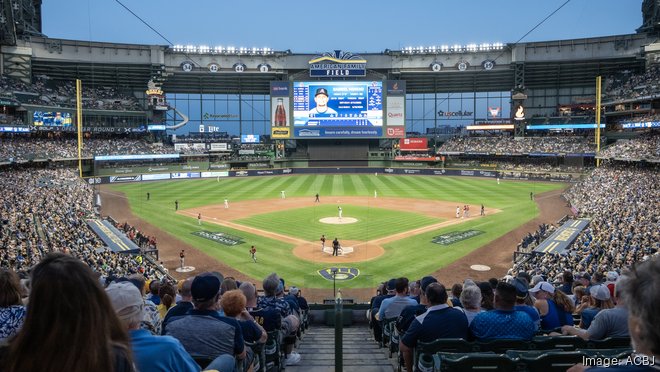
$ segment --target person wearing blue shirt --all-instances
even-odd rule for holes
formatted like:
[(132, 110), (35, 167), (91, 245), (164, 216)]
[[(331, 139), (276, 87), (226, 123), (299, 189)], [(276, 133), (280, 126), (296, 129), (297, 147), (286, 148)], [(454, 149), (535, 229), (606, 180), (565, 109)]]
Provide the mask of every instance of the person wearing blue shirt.
[(536, 330), (533, 320), (526, 313), (514, 310), (516, 299), (516, 288), (511, 284), (499, 282), (495, 291), (494, 310), (481, 313), (475, 317), (470, 325), (470, 331), (478, 341), (483, 341), (499, 339), (520, 340), (532, 340)]
[(129, 332), (131, 340), (131, 347), (135, 362), (139, 370), (143, 372), (188, 371), (198, 372), (200, 368), (177, 339), (169, 336), (154, 336), (148, 330), (140, 329), (140, 324), (143, 318), (144, 304), (140, 291), (130, 282), (111, 283), (106, 291), (114, 309), (122, 323)]
[(407, 371), (412, 372), (412, 362), (413, 358), (412, 351), (419, 341), (426, 342), (430, 342), (439, 338), (460, 338), (467, 339), (469, 333), (468, 328), (468, 322), (464, 313), (447, 305), (448, 294), (445, 287), (439, 283), (430, 283), (426, 289), (425, 294), (430, 306), (426, 312), (416, 317), (407, 331), (401, 339), (399, 347), (403, 355)]
[(409, 282), (407, 278), (400, 278), (396, 279), (395, 287), (396, 295), (390, 298), (384, 299), (379, 309), (378, 318), (382, 323), (385, 319), (390, 319), (398, 317), (401, 313), (401, 312), (405, 307), (418, 304), (416, 300), (408, 296), (408, 286)]
[(527, 282), (524, 278), (515, 278), (511, 284), (516, 288), (516, 304), (513, 310), (525, 312), (531, 318), (535, 325), (535, 330), (540, 329), (541, 320), (540, 315), (537, 309), (533, 305), (532, 307), (533, 302), (529, 294), (529, 290)]

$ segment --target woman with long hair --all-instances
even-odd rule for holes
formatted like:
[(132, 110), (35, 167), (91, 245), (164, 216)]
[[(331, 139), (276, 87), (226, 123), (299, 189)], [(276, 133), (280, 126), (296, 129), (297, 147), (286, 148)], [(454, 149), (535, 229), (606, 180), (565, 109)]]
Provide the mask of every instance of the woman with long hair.
[(14, 271), (6, 269), (0, 269), (0, 344), (8, 341), (17, 334), (23, 324), (26, 314), (26, 309), (22, 302), (22, 289), (18, 275)]
[(172, 284), (168, 283), (164, 283), (159, 286), (158, 295), (160, 299), (160, 303), (157, 307), (159, 314), (160, 318), (164, 319), (169, 309), (175, 306), (176, 290)]
[(573, 321), (572, 314), (575, 309), (574, 303), (567, 295), (560, 291), (555, 289), (553, 285), (547, 282), (541, 281), (535, 287), (529, 290), (535, 297), (534, 307), (539, 311), (541, 322), (541, 330), (553, 330), (564, 325), (573, 325)]
[(4, 368), (8, 372), (29, 371), (60, 371), (81, 372), (90, 371), (117, 372), (134, 371), (127, 332), (121, 324), (106, 294), (91, 269), (76, 258), (59, 253), (54, 253), (46, 256), (32, 271), (31, 290), (27, 314), (24, 325), (11, 345)]

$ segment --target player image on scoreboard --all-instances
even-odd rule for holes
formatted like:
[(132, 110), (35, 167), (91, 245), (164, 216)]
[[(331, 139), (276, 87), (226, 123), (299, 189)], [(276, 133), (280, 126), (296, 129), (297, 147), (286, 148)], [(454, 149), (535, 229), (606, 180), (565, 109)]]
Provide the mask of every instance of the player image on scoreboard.
[(293, 114), (295, 127), (383, 127), (383, 89), (381, 81), (316, 81), (314, 82), (293, 82)]

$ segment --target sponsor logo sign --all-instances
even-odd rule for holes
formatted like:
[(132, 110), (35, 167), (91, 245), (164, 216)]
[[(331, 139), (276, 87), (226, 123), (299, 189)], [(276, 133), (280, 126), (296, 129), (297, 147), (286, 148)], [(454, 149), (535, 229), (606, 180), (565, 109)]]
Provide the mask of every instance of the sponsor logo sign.
[(224, 177), (228, 177), (229, 176), (229, 172), (225, 171), (223, 172), (201, 172), (201, 177), (204, 178)]
[(110, 177), (110, 181), (111, 183), (128, 182), (133, 182), (142, 180), (140, 175), (136, 175), (134, 176), (112, 176)]
[(272, 127), (271, 130), (271, 137), (274, 138), (290, 138), (291, 134), (290, 128), (286, 127)]
[(310, 76), (314, 77), (331, 76), (366, 76), (366, 60), (349, 52), (344, 52), (340, 50), (336, 50), (333, 52), (327, 52), (320, 56), (309, 61), (310, 70)]
[(394, 169), (392, 168), (385, 168), (384, 171), (386, 173), (394, 173)]
[(284, 174), (289, 174), (293, 173), (293, 170), (289, 168), (285, 168), (287, 169), (283, 169), (282, 172)]
[(248, 171), (236, 171), (235, 174), (236, 177), (243, 177), (248, 176)]
[(200, 231), (196, 231), (191, 233), (191, 234), (211, 240), (224, 245), (231, 246), (239, 245), (245, 243), (241, 237), (228, 234), (220, 232)]
[(434, 237), (432, 241), (434, 244), (448, 245), (464, 240), (468, 239), (473, 237), (484, 233), (483, 231), (477, 230), (468, 230), (464, 231), (456, 231)]
[(338, 270), (333, 275), (333, 268), (326, 268), (318, 270), (319, 275), (320, 275), (325, 279), (331, 281), (334, 279), (339, 281), (340, 280), (344, 281), (351, 280), (357, 277), (360, 273), (359, 269), (350, 267), (339, 267), (334, 269)]
[(402, 80), (389, 80), (391, 81), (387, 81), (387, 95), (390, 96), (405, 96), (406, 88), (406, 81)]
[(405, 128), (403, 127), (388, 127), (386, 130), (386, 137), (391, 138), (401, 138), (405, 136)]
[(428, 143), (427, 138), (405, 138), (400, 141), (400, 150), (421, 150), (425, 151), (428, 150)]
[(270, 95), (273, 96), (285, 97), (289, 97), (290, 93), (290, 85), (288, 81), (272, 81), (270, 84)]
[(386, 122), (388, 126), (403, 126), (405, 123), (405, 97), (388, 97), (387, 100), (387, 122)]

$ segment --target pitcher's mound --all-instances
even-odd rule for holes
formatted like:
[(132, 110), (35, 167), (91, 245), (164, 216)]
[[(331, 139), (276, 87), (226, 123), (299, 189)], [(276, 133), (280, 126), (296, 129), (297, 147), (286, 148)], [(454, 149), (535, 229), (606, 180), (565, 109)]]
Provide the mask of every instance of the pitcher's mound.
[(341, 219), (337, 217), (328, 217), (324, 218), (320, 218), (319, 222), (329, 224), (349, 224), (358, 222), (359, 221), (355, 218), (347, 217), (342, 217)]

